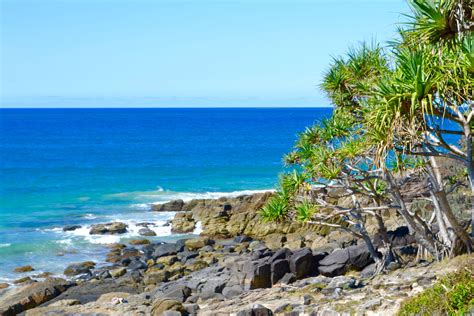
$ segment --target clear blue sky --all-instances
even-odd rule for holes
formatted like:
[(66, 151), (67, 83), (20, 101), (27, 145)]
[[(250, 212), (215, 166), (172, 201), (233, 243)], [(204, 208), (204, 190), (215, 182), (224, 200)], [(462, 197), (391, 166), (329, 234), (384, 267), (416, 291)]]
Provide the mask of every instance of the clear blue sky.
[(394, 34), (395, 24), (403, 20), (399, 13), (409, 11), (405, 0), (242, 0), (238, 1), (180, 0), (1, 0), (1, 77), (0, 94), (2, 107), (153, 106), (270, 106), (274, 105), (325, 106), (327, 102), (317, 86), (332, 56), (342, 54), (351, 45), (363, 40), (385, 41)]

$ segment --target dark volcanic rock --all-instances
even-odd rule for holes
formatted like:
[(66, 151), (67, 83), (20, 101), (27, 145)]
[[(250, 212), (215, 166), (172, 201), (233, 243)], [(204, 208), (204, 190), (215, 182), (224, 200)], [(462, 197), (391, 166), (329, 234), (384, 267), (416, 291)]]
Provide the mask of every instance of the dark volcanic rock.
[(127, 232), (127, 225), (123, 223), (119, 222), (113, 222), (115, 223), (100, 224), (92, 225), (89, 234), (93, 235), (96, 234), (104, 235), (105, 234), (122, 234)]
[(161, 294), (157, 293), (157, 295), (167, 298), (169, 298), (177, 300), (181, 302), (185, 302), (188, 297), (191, 296), (192, 290), (188, 287), (184, 285), (175, 285), (167, 288), (164, 288)]
[(276, 284), (285, 274), (290, 272), (290, 267), (289, 263), (287, 259), (279, 259), (271, 263), (271, 278), (272, 284)]
[(107, 293), (118, 292), (123, 292), (135, 294), (138, 294), (137, 290), (132, 285), (127, 279), (122, 282), (108, 278), (103, 280), (98, 280), (94, 282), (85, 282), (71, 288), (67, 291), (58, 296), (46, 304), (49, 305), (55, 302), (65, 299), (72, 299), (80, 301), (82, 305), (89, 302), (95, 301), (102, 295)]
[(259, 304), (256, 304), (250, 308), (243, 310), (237, 313), (237, 316), (272, 316), (273, 314), (273, 312), (269, 309), (264, 306)]
[(81, 225), (67, 225), (63, 227), (63, 231), (73, 231), (82, 227)]
[(354, 269), (359, 271), (374, 262), (365, 244), (361, 244), (347, 247), (347, 248), (336, 250), (327, 256), (319, 262), (319, 266), (318, 271), (323, 275), (332, 277), (337, 276), (343, 274), (349, 270)]
[(306, 276), (317, 274), (317, 263), (316, 263), (311, 249), (307, 248), (305, 248), (298, 250), (294, 251), (290, 258), (290, 268), (291, 272), (295, 275), (298, 280)]
[(181, 212), (184, 205), (184, 201), (179, 199), (180, 200), (174, 200), (167, 203), (161, 204), (155, 204), (151, 206), (152, 211), (161, 212)]
[(289, 259), (292, 254), (291, 250), (290, 250), (287, 248), (281, 248), (274, 253), (271, 258), (270, 261), (273, 262), (277, 260), (284, 259)]
[(287, 284), (288, 284), (292, 283), (296, 281), (296, 276), (292, 273), (287, 273), (283, 276), (284, 277), (280, 279), (280, 283)]
[(153, 256), (156, 257), (175, 255), (179, 252), (184, 248), (176, 243), (170, 243), (168, 244), (163, 244), (159, 245), (154, 249)]
[(69, 276), (73, 276), (81, 274), (90, 274), (90, 269), (94, 267), (95, 263), (90, 261), (86, 261), (88, 262), (77, 263), (69, 265), (64, 271), (64, 275)]
[(243, 271), (246, 273), (245, 286), (246, 289), (269, 288), (272, 286), (271, 277), (271, 265), (266, 259), (262, 259), (257, 261), (249, 261), (244, 264)]
[(250, 237), (245, 235), (242, 235), (238, 236), (234, 238), (234, 242), (239, 243), (247, 242), (251, 242), (253, 239)]

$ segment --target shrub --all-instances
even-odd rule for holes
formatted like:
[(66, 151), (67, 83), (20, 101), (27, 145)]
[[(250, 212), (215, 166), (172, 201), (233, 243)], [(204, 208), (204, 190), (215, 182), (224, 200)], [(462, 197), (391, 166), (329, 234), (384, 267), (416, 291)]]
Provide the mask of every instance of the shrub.
[(459, 272), (449, 274), (442, 278), (432, 287), (417, 295), (405, 301), (402, 305), (398, 313), (399, 316), (410, 315), (466, 315), (474, 306), (474, 277), (471, 272), (466, 269)]

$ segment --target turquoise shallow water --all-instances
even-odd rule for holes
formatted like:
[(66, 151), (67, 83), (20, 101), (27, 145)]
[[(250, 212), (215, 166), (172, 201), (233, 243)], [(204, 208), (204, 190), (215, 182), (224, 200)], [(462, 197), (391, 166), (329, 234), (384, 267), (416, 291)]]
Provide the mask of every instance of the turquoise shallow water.
[[(296, 133), (318, 120), (331, 114), (331, 108), (275, 109), (26, 109), (0, 109), (0, 282), (20, 276), (11, 272), (15, 266), (31, 264), (38, 270), (59, 273), (67, 262), (104, 259), (104, 244), (136, 236), (136, 222), (154, 221), (159, 240), (170, 240), (181, 237), (170, 235), (169, 228), (161, 226), (174, 214), (156, 214), (148, 211), (150, 204), (178, 198), (186, 199), (212, 197), (273, 188), (278, 174), (282, 169), (281, 156), (289, 150), (296, 138)], [(132, 231), (123, 237), (110, 236), (98, 237), (88, 235), (87, 225), (114, 220), (127, 221)], [(66, 234), (60, 229), (67, 224), (80, 224), (86, 228)]]

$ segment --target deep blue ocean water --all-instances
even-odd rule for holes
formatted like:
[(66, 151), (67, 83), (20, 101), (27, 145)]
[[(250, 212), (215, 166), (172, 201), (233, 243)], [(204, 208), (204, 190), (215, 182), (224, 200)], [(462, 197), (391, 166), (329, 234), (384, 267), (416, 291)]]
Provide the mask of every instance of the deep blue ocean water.
[[(162, 226), (173, 215), (148, 212), (150, 204), (180, 198), (187, 199), (239, 194), (245, 191), (273, 189), (278, 175), (283, 169), (281, 158), (291, 147), (296, 139), (296, 134), (315, 122), (331, 114), (331, 108), (259, 109), (0, 109), (0, 281), (24, 276), (12, 272), (13, 267), (30, 263), (38, 272), (45, 271), (60, 273), (66, 263), (84, 260), (102, 260), (105, 252), (103, 244), (136, 237), (136, 223), (141, 221), (154, 222), (160, 240), (179, 238), (170, 234), (168, 227)], [(131, 232), (124, 236), (89, 236), (87, 226), (99, 222), (109, 222), (115, 220), (126, 221), (130, 226)], [(60, 229), (67, 224), (80, 224), (85, 228), (66, 234)]]

